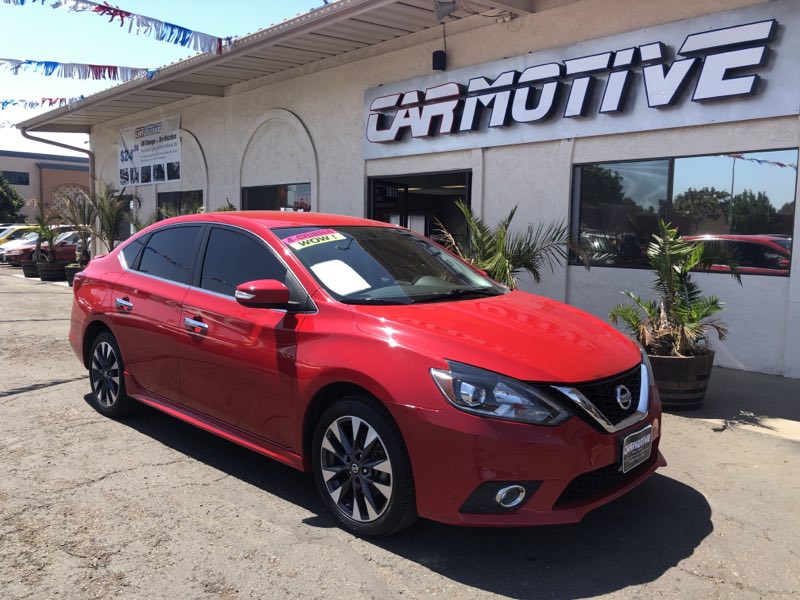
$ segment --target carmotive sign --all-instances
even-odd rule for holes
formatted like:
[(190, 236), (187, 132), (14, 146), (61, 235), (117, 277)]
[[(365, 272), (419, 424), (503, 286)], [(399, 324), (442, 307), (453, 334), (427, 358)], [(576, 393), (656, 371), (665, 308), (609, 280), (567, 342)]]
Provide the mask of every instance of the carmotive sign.
[(586, 42), (573, 47), (544, 51), (372, 89), (366, 93), (366, 132), (363, 152), (369, 158), (530, 142), (798, 114), (800, 99), (794, 73), (800, 54), (796, 35), (800, 13), (793, 2), (777, 2)]

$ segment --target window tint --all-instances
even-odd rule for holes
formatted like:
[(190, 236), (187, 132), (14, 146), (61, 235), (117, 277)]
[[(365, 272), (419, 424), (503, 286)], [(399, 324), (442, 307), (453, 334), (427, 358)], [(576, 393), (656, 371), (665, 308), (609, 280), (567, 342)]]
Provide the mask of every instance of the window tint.
[(242, 188), (242, 210), (288, 210), (302, 212), (308, 212), (311, 208), (310, 198), (311, 194), (311, 183), (297, 183), (295, 184), (260, 186)]
[(138, 271), (181, 283), (188, 284), (191, 278), (196, 242), (202, 227), (196, 226), (183, 226), (157, 231), (151, 236), (143, 252)]
[(573, 183), (573, 235), (577, 233), (593, 264), (613, 266), (647, 266), (644, 250), (656, 229), (657, 219), (661, 217), (675, 225), (680, 234), (689, 238), (727, 243), (737, 253), (739, 266), (773, 269), (776, 275), (788, 276), (793, 232), (798, 155), (797, 148), (758, 152), (736, 152), (712, 155), (614, 163), (600, 163), (575, 166)]
[(202, 190), (197, 190), (193, 191), (186, 191), (158, 193), (157, 198), (158, 220), (178, 215), (193, 214), (199, 212), (203, 204), (203, 194)]
[(129, 268), (133, 268), (135, 261), (144, 245), (145, 236), (139, 236), (137, 239), (130, 243), (122, 249), (121, 253), (125, 261), (126, 266)]
[(245, 282), (263, 279), (274, 279), (287, 284), (287, 270), (273, 254), (258, 241), (246, 235), (220, 228), (214, 228), (211, 232), (204, 260), (200, 286), (205, 289), (230, 296), (234, 295), (236, 287)]

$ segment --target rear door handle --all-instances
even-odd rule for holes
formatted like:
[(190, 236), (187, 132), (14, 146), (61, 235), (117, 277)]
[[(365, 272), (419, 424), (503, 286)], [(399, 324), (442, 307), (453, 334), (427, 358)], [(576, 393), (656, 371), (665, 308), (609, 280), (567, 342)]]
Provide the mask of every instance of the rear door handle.
[(208, 324), (196, 319), (185, 317), (184, 320), (184, 325), (187, 330), (193, 333), (204, 334), (208, 332)]
[(133, 308), (133, 303), (132, 303), (126, 299), (120, 298), (115, 298), (115, 304), (118, 309), (125, 311), (131, 311)]

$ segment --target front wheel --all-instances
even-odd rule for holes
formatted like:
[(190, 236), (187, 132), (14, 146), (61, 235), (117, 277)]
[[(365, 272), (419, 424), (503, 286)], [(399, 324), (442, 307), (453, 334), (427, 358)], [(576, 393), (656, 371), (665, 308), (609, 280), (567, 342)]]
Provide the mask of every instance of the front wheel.
[(135, 401), (126, 395), (124, 376), (124, 367), (120, 351), (114, 336), (107, 332), (102, 332), (95, 337), (92, 343), (89, 366), (92, 404), (97, 411), (106, 416), (116, 418), (129, 414), (135, 406)]
[(359, 396), (351, 396), (332, 405), (323, 415), (316, 428), (312, 451), (314, 477), (324, 503), (334, 518), (346, 529), (358, 535), (379, 536), (391, 534), (411, 524), (416, 518), (414, 487), (410, 464), (399, 430), (389, 416), (373, 406), (371, 402)]

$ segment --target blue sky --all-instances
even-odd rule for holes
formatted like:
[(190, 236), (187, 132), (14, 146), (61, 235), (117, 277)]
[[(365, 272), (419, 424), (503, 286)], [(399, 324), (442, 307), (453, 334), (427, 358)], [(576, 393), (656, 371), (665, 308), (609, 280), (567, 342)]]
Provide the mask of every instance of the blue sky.
[[(33, 4), (28, 0), (24, 6), (0, 4), (0, 21), (2, 28), (0, 39), (0, 58), (43, 60), (150, 68), (162, 66), (192, 56), (194, 51), (128, 32), (126, 23), (122, 29), (117, 21), (109, 23), (108, 18), (91, 13), (74, 13), (50, 8), (50, 0)], [(207, 0), (160, 0), (115, 0), (109, 3), (129, 11), (220, 37), (245, 35), (323, 5), (323, 0), (221, 0), (214, 2)], [(14, 75), (0, 70), (0, 98), (37, 99), (44, 97), (72, 97), (91, 94), (112, 86), (115, 82), (67, 79), (31, 74)], [(26, 140), (13, 128), (0, 128), (0, 149), (52, 153), (55, 148)], [(37, 111), (8, 108), (0, 112), (0, 121), (18, 122), (36, 115)], [(73, 145), (82, 145), (87, 136), (53, 136)]]

